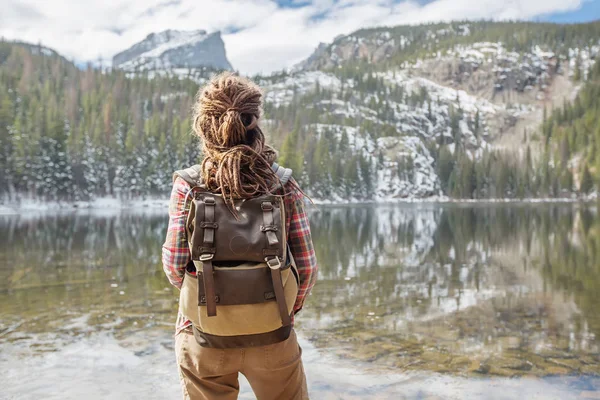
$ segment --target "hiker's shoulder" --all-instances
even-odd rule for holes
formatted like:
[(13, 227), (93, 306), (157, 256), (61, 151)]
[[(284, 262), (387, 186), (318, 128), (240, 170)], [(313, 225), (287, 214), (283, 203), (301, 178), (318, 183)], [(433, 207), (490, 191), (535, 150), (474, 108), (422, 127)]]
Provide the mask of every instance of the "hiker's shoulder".
[(184, 196), (188, 194), (191, 189), (200, 185), (201, 178), (200, 175), (200, 165), (198, 164), (190, 167), (181, 169), (174, 172), (172, 178), (173, 187), (171, 192), (180, 196)]
[(199, 185), (201, 180), (201, 168), (200, 164), (196, 164), (189, 167), (178, 170), (173, 173), (173, 180), (174, 184), (178, 179), (185, 182), (191, 187)]
[(271, 166), (271, 167), (275, 173), (282, 185), (285, 187), (292, 178), (293, 171), (289, 168), (283, 167), (285, 166), (280, 165), (276, 162), (274, 162)]

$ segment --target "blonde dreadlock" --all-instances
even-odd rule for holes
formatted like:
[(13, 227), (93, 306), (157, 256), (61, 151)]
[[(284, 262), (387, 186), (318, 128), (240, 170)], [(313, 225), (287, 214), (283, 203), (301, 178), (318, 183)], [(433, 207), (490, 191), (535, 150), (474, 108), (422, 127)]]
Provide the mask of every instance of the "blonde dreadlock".
[(194, 131), (201, 138), (204, 157), (201, 170), (203, 181), (210, 191), (221, 193), (232, 211), (234, 211), (234, 199), (249, 198), (262, 194), (271, 193), (271, 187), (279, 180), (270, 165), (277, 159), (276, 153), (270, 146), (266, 145), (264, 135), (258, 124), (262, 108), (262, 93), (258, 86), (246, 79), (227, 72), (214, 77), (199, 93), (194, 111)]

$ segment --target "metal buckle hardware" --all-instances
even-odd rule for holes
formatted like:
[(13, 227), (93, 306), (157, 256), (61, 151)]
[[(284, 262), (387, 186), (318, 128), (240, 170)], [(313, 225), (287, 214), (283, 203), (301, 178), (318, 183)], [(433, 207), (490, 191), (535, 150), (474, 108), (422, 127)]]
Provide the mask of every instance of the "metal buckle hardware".
[(282, 266), (281, 259), (280, 261), (279, 257), (275, 257), (270, 259), (267, 257), (266, 256), (265, 260), (270, 269), (275, 270), (280, 269)]
[[(200, 303), (201, 303), (205, 304), (206, 302), (206, 296), (204, 295), (202, 295), (200, 299)], [(220, 302), (220, 298), (219, 295), (215, 295), (215, 302), (218, 303)]]

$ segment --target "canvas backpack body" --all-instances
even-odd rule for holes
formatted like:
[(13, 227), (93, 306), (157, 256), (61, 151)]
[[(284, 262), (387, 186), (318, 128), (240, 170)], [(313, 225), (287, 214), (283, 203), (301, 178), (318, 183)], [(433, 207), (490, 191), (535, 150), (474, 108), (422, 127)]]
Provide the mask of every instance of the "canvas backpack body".
[[(274, 195), (263, 195), (255, 198), (234, 200), (237, 219), (228, 208), (222, 195), (213, 193), (206, 189), (199, 176), (200, 167), (196, 165), (185, 170), (177, 171), (173, 177), (180, 177), (190, 184), (192, 188), (186, 199), (190, 206), (186, 224), (187, 239), (196, 275), (186, 270), (180, 294), (180, 310), (186, 318), (192, 321), (195, 338), (201, 346), (217, 348), (234, 348), (260, 346), (284, 341), (291, 333), (291, 318), (298, 291), (298, 273), (287, 244), (286, 219), (283, 197)], [(274, 164), (273, 168), (283, 185), (291, 178), (291, 171)]]

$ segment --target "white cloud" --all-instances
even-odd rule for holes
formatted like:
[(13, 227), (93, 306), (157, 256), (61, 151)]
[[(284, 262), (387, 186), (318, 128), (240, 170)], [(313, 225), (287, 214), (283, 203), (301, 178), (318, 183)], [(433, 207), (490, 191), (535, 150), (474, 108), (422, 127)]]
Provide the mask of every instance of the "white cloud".
[[(234, 67), (245, 73), (268, 72), (288, 67), (308, 56), (320, 42), (331, 42), (335, 36), (366, 27), (464, 19), (530, 19), (541, 15), (578, 9), (585, 0), (477, 0), (438, 0), (422, 5), (412, 0), (397, 2), (389, 0), (313, 0), (309, 6), (296, 8), (280, 8), (273, 0), (106, 0), (102, 1), (62, 0), (4, 0), (0, 13), (0, 35), (6, 38), (42, 43), (77, 61), (96, 60), (99, 56), (106, 59), (144, 38), (147, 34), (167, 29), (190, 29), (223, 30), (228, 56)], [(296, 0), (297, 5), (305, 2)]]

